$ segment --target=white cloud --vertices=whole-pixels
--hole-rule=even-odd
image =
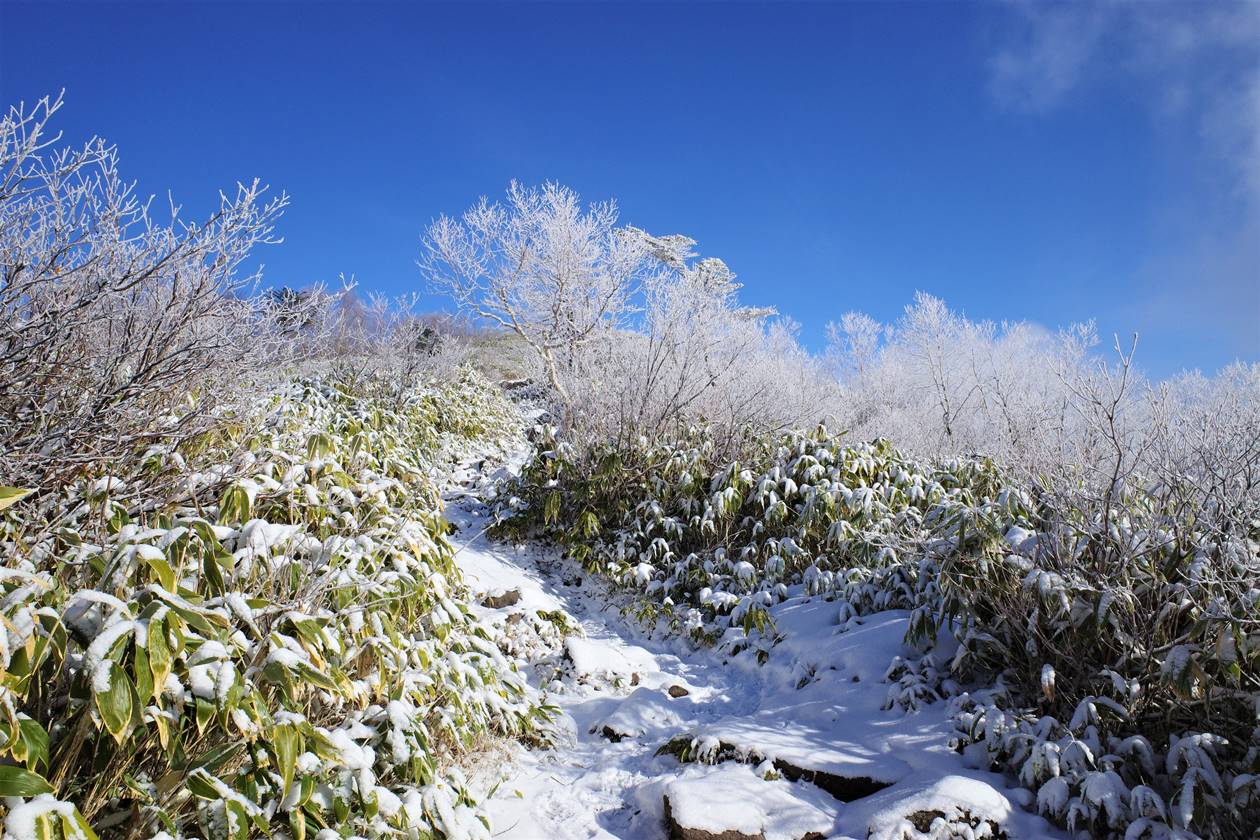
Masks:
[[[1149,292],[1136,314],[1162,328],[1194,326],[1218,330],[1232,349],[1243,357],[1260,358],[1260,1],[1211,4],[1115,0],[1099,3],[1010,3],[1006,24],[990,59],[990,93],[1002,107],[1033,114],[1048,114],[1100,84],[1124,85],[1150,108],[1154,124],[1182,124],[1196,131],[1211,170],[1201,179],[1215,218],[1177,240],[1161,241],[1137,275]]]
[[[1004,105],[1021,110],[1045,111],[1061,103],[1067,94],[1080,84],[1087,68],[1097,57],[1100,41],[1107,28],[1111,8],[1076,4],[1038,5],[1023,2],[1010,5],[1015,13],[1012,30],[991,60],[991,93]]]
[[[1127,78],[1140,83],[1153,111],[1164,117],[1195,120],[1203,136],[1223,161],[1230,164],[1248,189],[1260,196],[1260,2],[1211,4],[1115,0],[1099,3],[1010,3],[1008,24],[990,60],[990,90],[996,100],[1007,108],[1044,113],[1065,103],[1071,95],[1103,79]]]

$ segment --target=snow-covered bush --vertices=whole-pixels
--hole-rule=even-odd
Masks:
[[[132,460],[127,472],[87,476],[57,492],[0,502],[0,616],[0,791],[4,826],[9,834],[39,836],[191,837],[312,836],[490,837],[455,766],[486,735],[533,737],[543,711],[501,652],[490,630],[470,617],[432,474],[457,455],[503,443],[520,422],[512,406],[473,372],[459,379],[414,392],[402,407],[332,379],[294,381],[212,432],[175,448],[153,447]]]
[[[667,615],[673,623],[710,636],[735,626],[746,631],[766,629],[766,607],[787,596],[787,587],[800,584],[815,592],[839,595],[850,614],[917,605],[923,569],[915,553],[929,520],[953,502],[963,504],[997,491],[999,478],[990,461],[962,459],[936,468],[904,457],[887,441],[850,445],[821,426],[811,431],[747,439],[740,447],[749,453],[748,461],[724,462],[718,454],[724,447],[710,427],[693,426],[673,441],[618,451],[611,448],[582,450],[554,437],[549,428],[510,499],[502,504],[502,533],[544,535],[561,541],[573,555],[594,569],[646,596],[645,609]]]
[[[1006,504],[960,508],[948,514],[959,533],[951,544],[937,544],[941,596],[938,621],[947,622],[962,644],[953,663],[956,672],[989,682],[999,676],[1002,689],[960,715],[963,740],[983,744],[985,761],[1019,774],[1027,786],[1038,790],[1041,810],[1070,824],[1100,833],[1127,828],[1135,836],[1164,836],[1184,829],[1203,836],[1232,837],[1260,821],[1256,774],[1260,767],[1260,631],[1260,528],[1254,520],[1219,531],[1210,511],[1161,483],[1144,489],[1132,482],[1103,502],[1086,493],[1009,497]]]
[[[959,745],[981,762],[1017,775],[1038,794],[1041,811],[1062,823],[1101,835],[1233,837],[1260,819],[1260,738],[1255,711],[1260,705],[1260,534],[1246,457],[1252,442],[1224,436],[1215,443],[1242,451],[1238,469],[1205,482],[1202,472],[1146,480],[1131,472],[1109,492],[1062,474],[1034,484],[982,457],[918,463],[883,441],[850,445],[824,429],[744,440],[745,461],[724,462],[712,428],[693,425],[670,442],[577,447],[548,429],[501,511],[506,535],[540,534],[559,541],[577,558],[640,596],[640,614],[734,649],[774,645],[767,607],[801,589],[837,600],[840,620],[894,607],[910,610],[907,641],[927,655],[890,665],[888,705],[912,709],[969,687],[973,695],[958,707]],[[951,638],[945,654],[932,650],[943,631]]]

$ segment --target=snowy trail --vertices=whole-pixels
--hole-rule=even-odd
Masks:
[[[560,723],[568,743],[560,749],[519,754],[511,779],[501,787],[490,808],[496,838],[650,838],[662,836],[658,825],[635,831],[633,789],[656,776],[650,769],[658,742],[629,738],[615,744],[590,730],[610,718],[635,690],[656,693],[677,684],[692,692],[684,701],[693,707],[686,718],[718,718],[749,693],[746,686],[736,686],[733,680],[749,676],[724,670],[720,662],[705,652],[691,652],[682,644],[645,640],[610,604],[591,597],[576,569],[550,552],[536,548],[518,550],[477,536],[456,558],[470,584],[488,592],[520,590],[521,601],[503,610],[564,611],[581,628],[582,636],[570,639],[565,651],[577,654],[576,670],[587,670],[588,682],[571,682],[547,698],[561,709]],[[451,506],[447,517],[459,530],[455,540],[480,532],[485,522],[470,506]]]
[[[901,838],[909,815],[935,810],[991,819],[1013,838],[1065,836],[1025,809],[1027,793],[1008,789],[1001,776],[965,767],[962,757],[945,747],[951,729],[941,702],[912,713],[882,709],[889,685],[882,680],[891,658],[901,652],[907,614],[893,611],[838,627],[835,606],[820,598],[793,597],[772,611],[783,638],[761,666],[752,652],[727,658],[676,639],[649,639],[618,607],[619,600],[570,561],[543,547],[499,544],[484,537],[485,509],[471,492],[448,495],[447,518],[456,526],[457,562],[474,590],[492,595],[520,592],[513,604],[476,607],[484,621],[525,624],[539,614],[560,611],[581,631],[552,638],[550,648],[517,652],[519,667],[559,710],[560,739],[551,750],[515,750],[502,766],[482,769],[477,780],[487,789],[503,780],[486,804],[495,837],[511,840],[574,840],[589,838],[658,840],[667,836],[666,797],[675,823],[715,836],[794,840],[805,838]],[[677,736],[697,737],[701,749],[757,754],[752,763],[685,764],[656,750]],[[470,482],[481,477],[470,471],[461,477]]]

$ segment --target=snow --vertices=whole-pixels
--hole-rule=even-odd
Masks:
[[[866,802],[850,807],[850,821],[864,824],[871,840],[903,840],[907,824],[906,817],[919,812],[941,811],[949,821],[965,814],[977,820],[992,820],[1000,826],[1006,825],[1017,809],[1009,799],[992,785],[974,778],[951,774],[907,792],[899,792],[896,787],[875,795]],[[1045,836],[1040,834],[1014,834],[1011,836]]]
[[[266,663],[277,663],[286,668],[295,669],[303,665],[309,664],[309,659],[308,657],[286,648],[272,647],[267,656]]]
[[[65,819],[73,819],[76,812],[72,803],[58,800],[50,794],[41,794],[23,803],[12,805],[4,821],[5,835],[13,840],[37,840],[42,836],[37,823],[41,817],[56,815]]]
[[[124,636],[133,632],[139,626],[137,622],[129,620],[120,620],[100,632],[88,647],[85,657],[87,667],[91,669],[93,692],[100,693],[108,691],[110,687],[110,660],[105,658],[115,644]]]
[[[678,825],[717,834],[731,829],[750,836],[761,836],[768,840],[798,840],[811,832],[826,833],[833,827],[841,804],[820,791],[806,791],[803,787],[780,780],[767,781],[746,764],[725,764],[714,767],[689,767],[680,778],[663,785],[664,797],[668,799],[672,818]]]
[[[828,838],[867,838],[869,832],[888,831],[915,810],[959,811],[997,820],[1012,837],[1067,837],[1018,803],[1027,801],[1013,779],[968,767],[947,745],[953,728],[943,701],[909,712],[883,709],[890,685],[883,678],[893,657],[913,655],[902,644],[909,614],[897,610],[842,622],[841,605],[797,591],[770,611],[782,638],[761,665],[753,649],[725,656],[719,648],[697,648],[678,636],[650,637],[623,608],[629,604],[580,567],[542,547],[496,544],[482,535],[488,523],[474,494],[448,495],[447,517],[456,527],[457,562],[475,593],[520,589],[521,601],[507,609],[472,608],[481,620],[521,627],[540,612],[563,611],[579,632],[549,645],[545,639],[513,650],[517,666],[559,711],[553,748],[531,751],[511,745],[508,763],[497,757],[472,771],[473,789],[494,794],[485,802],[494,837],[509,840],[609,838],[656,840],[664,835],[664,799],[669,796],[674,817],[712,831],[734,829],[769,839],[801,837],[815,831]],[[797,768],[891,786],[845,804],[811,782],[775,772],[774,759]],[[718,750],[731,746],[750,763],[686,764],[657,749],[684,735]],[[669,686],[687,688],[686,696],[669,697]]]
[[[653,655],[642,647],[628,645],[616,647],[611,647],[599,641],[570,636],[565,642],[565,652],[579,677],[588,679],[612,681],[620,679],[630,681],[648,672],[657,673],[658,667]]]
[[[94,664],[91,674],[92,691],[97,694],[102,694],[110,691],[112,684],[112,662],[107,660]]]
[[[217,682],[217,669],[218,663],[213,663],[193,666],[189,667],[189,682],[193,695],[201,699],[210,700],[215,699]]]
[[[338,752],[341,765],[350,770],[370,770],[375,760],[374,752],[371,747],[360,745],[354,741],[351,733],[344,729],[338,729],[328,733],[329,739]]]

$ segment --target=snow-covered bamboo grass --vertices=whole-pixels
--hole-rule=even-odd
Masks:
[[[751,647],[769,653],[779,639],[769,618],[770,608],[803,589],[840,602],[841,620],[889,609],[911,610],[907,638],[922,658],[889,663],[888,704],[911,709],[952,697],[959,728],[956,742],[978,762],[1008,771],[1040,796],[1037,807],[1051,819],[1101,835],[1234,837],[1256,821],[1258,810],[1256,705],[1260,698],[1260,557],[1254,521],[1224,521],[1203,499],[1159,481],[1129,480],[1111,497],[1027,484],[986,458],[958,458],[936,463],[908,459],[885,441],[853,445],[823,429],[771,438],[743,461],[725,462],[710,430],[697,426],[675,443],[637,449],[581,448],[549,435],[501,508],[502,532],[517,539],[527,534],[555,539],[591,568],[638,594],[640,616],[736,651]]]
[[[0,514],[0,548],[3,552],[0,733],[7,765],[0,775],[9,833],[34,825],[38,836],[185,837],[314,836],[322,832],[445,838],[488,838],[455,765],[487,736],[531,738],[544,716],[539,701],[500,653],[489,631],[470,616],[435,484],[452,460],[510,443],[520,423],[513,407],[471,371],[450,382],[412,391],[401,404],[331,378],[293,381],[192,446],[151,449],[121,473],[81,478],[58,492],[19,501]]]

